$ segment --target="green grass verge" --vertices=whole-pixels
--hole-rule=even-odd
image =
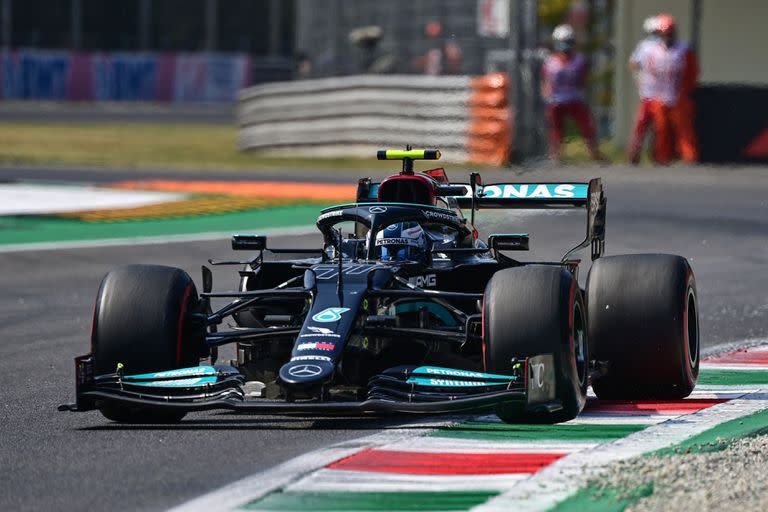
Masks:
[[[486,501],[497,494],[496,492],[400,492],[396,493],[380,492],[275,492],[244,506],[245,510],[266,511],[305,512],[368,511],[430,511],[467,510]]]
[[[768,371],[760,370],[707,370],[705,369],[700,372],[697,383],[701,385],[717,385],[721,386],[736,385],[747,385],[768,384]]]
[[[517,424],[489,423],[468,421],[457,425],[436,430],[432,435],[438,437],[480,440],[506,441],[511,442],[551,440],[566,441],[602,441],[606,442],[624,437],[647,427],[647,425],[623,424],[608,424],[604,425],[576,424],[536,425]]]
[[[256,232],[260,229],[313,225],[321,208],[316,205],[298,205],[228,213],[175,218],[105,222],[86,222],[76,219],[30,216],[0,217],[0,245],[71,241],[98,240],[106,239],[177,235],[216,232],[224,233],[241,231]]]
[[[377,161],[374,154],[369,159],[351,158],[293,158],[274,156],[258,152],[241,152],[236,148],[237,130],[236,126],[197,124],[112,123],[70,123],[0,122],[0,163],[36,165],[48,164],[59,165],[77,165],[114,168],[160,168],[196,170],[249,170],[287,168],[356,171],[363,169],[393,169],[393,162]]]
[[[594,165],[587,149],[586,145],[580,137],[575,136],[565,138],[562,147],[562,160],[565,165]],[[600,144],[600,150],[603,156],[609,163],[616,164],[627,164],[627,156],[625,151],[617,147],[612,142],[605,142]],[[645,154],[641,159],[641,165],[652,165],[650,158]]]
[[[550,512],[621,512],[634,503],[645,497],[649,496],[653,494],[653,485],[649,485],[641,486],[627,493],[621,493],[615,489],[599,490],[595,487],[589,487],[582,490],[572,497],[551,509]]]

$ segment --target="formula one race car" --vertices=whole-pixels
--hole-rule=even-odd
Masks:
[[[451,184],[442,168],[415,174],[414,159],[439,159],[439,150],[379,151],[378,158],[403,160],[402,172],[377,183],[361,178],[355,202],[324,209],[316,221],[324,243],[316,249],[270,248],[264,235],[233,235],[232,249],[253,252],[248,261],[209,261],[213,265],[241,265],[239,291],[212,293],[212,271],[203,266],[201,295],[186,271],[163,266],[133,265],[110,271],[101,283],[95,306],[90,354],[76,358],[76,404],[61,407],[66,411],[100,410],[106,418],[121,422],[178,422],[187,412],[216,409],[265,414],[328,414],[447,413],[492,410],[506,422],[558,422],[574,418],[583,408],[589,383],[599,398],[681,398],[692,392],[699,371],[699,344],[696,290],[692,270],[684,257],[656,254],[603,257],[606,201],[599,178],[586,183],[502,183],[483,186],[480,175],[472,173],[468,184]],[[509,255],[528,250],[528,233],[492,234],[484,243],[473,226],[477,210],[488,208],[586,208],[587,228],[585,240],[556,262],[523,262]],[[590,251],[593,263],[583,290],[577,280],[580,261],[571,257],[579,250]],[[225,366],[216,365],[219,345],[236,343],[238,357]],[[265,259],[264,253],[302,255],[301,259]],[[213,311],[211,301],[230,301]]]

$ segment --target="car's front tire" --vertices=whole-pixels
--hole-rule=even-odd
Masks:
[[[138,374],[196,366],[203,355],[204,328],[192,322],[190,315],[198,308],[199,300],[194,283],[189,275],[181,269],[154,265],[130,265],[113,270],[103,278],[96,300],[92,332],[92,348],[95,375],[114,373],[119,362],[126,374]],[[175,422],[181,420],[185,413],[157,411],[157,409],[102,403],[99,408],[106,418],[119,422]]]
[[[585,404],[589,363],[587,336],[587,319],[581,292],[576,281],[571,274],[559,266],[530,265],[498,271],[490,280],[485,291],[483,309],[484,364],[487,371],[501,373],[509,371],[511,357],[520,359],[543,354],[553,354],[556,399],[563,405],[559,411],[534,413],[514,404],[498,406],[496,412],[503,421],[513,423],[552,423],[570,420],[580,413]]]

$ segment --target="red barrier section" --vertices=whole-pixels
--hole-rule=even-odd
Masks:
[[[468,147],[470,161],[495,165],[502,165],[507,163],[510,150],[512,134],[512,121],[508,101],[509,80],[507,75],[502,73],[496,73],[474,78],[471,83],[472,91],[469,104],[470,112],[470,122]]]
[[[430,475],[473,475],[534,473],[561,458],[566,454],[540,453],[434,453],[406,452],[368,449],[329,465],[329,469],[391,473]]]
[[[705,362],[715,364],[734,364],[753,365],[768,366],[768,351],[763,347],[755,347],[757,348],[745,349],[718,356],[710,357],[705,360]]]
[[[589,400],[586,405],[584,411],[594,413],[606,413],[630,415],[665,414],[685,414],[692,413],[727,401],[723,399],[684,399],[682,400],[660,400],[638,401],[608,400]]]

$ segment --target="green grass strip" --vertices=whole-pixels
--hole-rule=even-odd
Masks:
[[[702,369],[698,378],[698,384],[705,385],[741,385],[764,384],[768,384],[768,371],[762,370],[708,370]]]
[[[713,447],[718,450],[727,447],[730,441],[740,438],[761,435],[768,433],[768,409],[723,423],[690,438],[676,445],[656,451],[649,455],[673,455],[692,452],[711,451]]]
[[[398,170],[392,161],[377,161],[375,150],[362,159],[342,154],[335,158],[296,157],[273,155],[258,151],[239,151],[237,144],[238,128],[234,123],[225,125],[147,122],[143,123],[116,122],[72,122],[62,123],[30,122],[0,122],[0,162],[15,165],[21,164],[82,166],[80,165],[114,168],[186,169],[205,172],[209,176],[223,170],[245,169],[244,179],[252,178],[254,173],[264,169],[272,173],[277,169],[300,169],[334,173],[347,172],[352,177],[361,173],[359,169]]]
[[[501,441],[537,441],[544,440],[571,441],[608,441],[624,437],[638,431],[645,429],[648,425],[636,424],[572,424],[536,425],[493,423],[487,423],[470,421],[439,430],[431,434],[437,437],[467,439]]]
[[[490,491],[464,492],[302,492],[280,492],[271,493],[264,497],[244,506],[243,510],[260,511],[277,511],[281,512],[294,511],[324,512],[347,511],[432,511],[467,510],[486,501],[499,493]]]
[[[182,235],[213,232],[256,232],[260,229],[309,225],[313,225],[321,208],[316,205],[299,205],[275,207],[248,211],[175,218],[105,222],[85,222],[80,220],[54,217],[23,216],[5,217],[0,218],[0,244],[16,244],[48,242],[75,241],[174,235]]]
[[[552,508],[549,512],[622,512],[629,506],[643,498],[653,494],[653,485],[649,484],[637,488],[629,493],[620,493],[614,489],[609,489],[600,491],[595,487],[588,487],[580,491],[572,497]]]

